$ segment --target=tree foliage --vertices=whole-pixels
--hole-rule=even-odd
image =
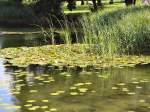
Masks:
[[[18,5],[21,5],[23,0],[13,0],[14,3]]]
[[[37,2],[36,3],[34,6],[34,9],[36,13],[36,14],[40,15],[44,15],[48,16],[49,14],[54,15],[55,15],[59,16],[61,13],[61,1],[63,0],[40,0]]]

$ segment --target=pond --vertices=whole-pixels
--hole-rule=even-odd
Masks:
[[[41,35],[41,30],[38,28],[0,28],[0,48],[16,47],[27,46],[37,46],[51,44],[51,41],[49,37],[44,37],[42,33]],[[58,34],[59,36],[59,33]]]
[[[83,33],[82,33],[79,31],[73,31],[67,32],[67,30],[63,29],[64,30],[56,28],[55,28],[50,31],[49,28],[44,28],[46,29],[42,30],[39,28],[0,28],[0,48],[16,47],[20,47],[25,46],[32,47],[46,45],[51,45],[53,42],[53,40],[55,44],[64,44],[66,40],[66,36],[68,33],[70,38],[71,37],[70,41],[73,43],[76,43],[78,41],[80,43],[84,42],[83,41]],[[77,39],[77,34],[80,38]]]
[[[19,68],[12,67],[5,63],[5,61],[1,59],[0,64],[0,112],[31,112],[29,111],[38,112],[98,112],[150,112],[150,75],[149,77],[150,71],[150,65],[141,66],[134,68],[130,67],[120,68],[114,68],[106,69],[98,71],[84,71],[79,72],[75,71],[51,70],[50,67],[47,69],[43,67],[37,67]]]
[[[89,71],[84,70],[82,71],[78,71],[59,69],[54,69],[50,67],[46,68],[41,66],[30,66],[26,68],[19,68],[14,66],[10,66],[4,59],[0,59],[0,112],[48,112],[149,112],[150,110],[150,65],[143,65],[135,67],[113,68],[106,69],[95,71],[97,70]],[[37,46],[47,44],[49,44],[48,41],[43,40],[40,35],[36,34],[13,34],[9,35],[0,35],[0,48],[14,47],[27,46]],[[2,33],[3,32],[15,32],[19,29],[0,29]],[[36,32],[39,30],[29,29],[31,30],[23,29],[18,30],[24,32]]]

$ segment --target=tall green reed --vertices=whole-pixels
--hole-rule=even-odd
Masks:
[[[77,32],[79,29],[73,24],[72,23],[74,22],[69,23],[66,17],[64,16],[63,22],[58,19],[57,20],[60,25],[62,30],[64,34],[64,44],[71,45],[72,41],[71,32],[74,31],[76,36],[76,42],[77,44],[82,37],[83,39],[82,44],[89,46],[90,53],[91,52],[93,52],[99,55],[108,56],[118,55],[131,54],[141,54],[145,52],[150,52],[150,7],[131,7],[127,8],[117,8],[112,10],[100,11],[91,15],[85,16],[83,16],[81,21],[80,21],[82,28],[81,30],[84,36],[80,37]],[[50,26],[49,26],[51,34],[48,33],[49,36],[50,34],[53,39],[54,37],[53,23],[49,20]],[[84,51],[84,47],[80,47],[83,49],[83,53],[87,51]],[[53,44],[57,44],[54,42],[53,40]]]
[[[125,8],[112,11],[109,11],[105,13],[100,11],[96,13],[91,16],[84,16],[83,19],[82,23],[84,34],[84,43],[91,45],[93,44],[97,46],[96,52],[102,55],[113,56],[111,55],[122,54],[130,54],[141,53],[145,51],[142,49],[149,49],[149,45],[148,44],[150,41],[150,14],[150,7],[131,7],[129,8]]]

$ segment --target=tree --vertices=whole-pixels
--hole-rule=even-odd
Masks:
[[[36,13],[36,14],[40,15],[44,16],[42,15],[46,16],[53,15],[57,16],[61,15],[61,4],[62,0],[40,0],[34,5],[34,9]]]
[[[81,0],[81,5],[84,5],[84,0]]]
[[[101,0],[97,0],[97,4],[98,6],[102,6],[102,4]]]
[[[125,2],[126,6],[133,5],[135,5],[136,1],[137,0],[125,0]]]
[[[92,0],[93,4],[93,11],[96,11],[97,9],[97,7],[96,0]]]
[[[114,2],[114,0],[110,0],[109,3],[109,4],[113,4]]]
[[[67,8],[71,11],[76,8],[76,0],[67,0],[68,3]]]

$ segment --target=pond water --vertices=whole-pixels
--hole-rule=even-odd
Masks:
[[[0,48],[16,47],[27,46],[35,46],[44,45],[51,44],[50,39],[49,37],[45,37],[39,32],[42,30],[35,28],[0,28]]]
[[[59,29],[53,29],[53,33],[48,32],[48,29],[45,29],[46,33],[41,32],[41,29],[35,28],[0,28],[0,48],[16,47],[20,47],[25,46],[31,47],[44,45],[48,45],[52,44],[53,40],[52,41],[52,36],[54,36],[54,43],[57,44],[63,44],[65,41],[65,33],[63,32],[67,32],[66,31]],[[71,42],[73,43],[77,42],[77,41],[81,43],[83,41],[82,36],[83,38],[83,34],[81,32],[77,32],[71,31],[69,35],[70,35],[71,39],[72,37]],[[78,39],[76,38],[77,34],[80,38]]]
[[[115,68],[106,69],[99,71],[84,71],[80,72],[70,71],[55,70],[47,69],[43,67],[30,67],[23,69],[17,69],[6,64],[4,62],[1,58],[0,65],[0,112],[31,112],[29,111],[38,112],[98,112],[149,112],[150,110],[150,65],[141,66],[134,68],[119,68],[121,69]]]

